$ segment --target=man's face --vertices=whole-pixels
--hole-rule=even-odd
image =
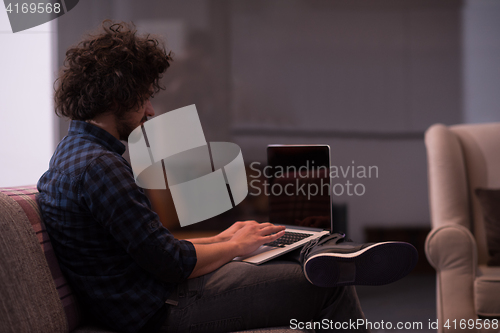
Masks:
[[[128,137],[133,130],[147,121],[147,117],[151,117],[155,115],[154,110],[149,99],[137,110],[129,111],[122,117],[117,118],[116,121],[117,130],[119,135],[119,139],[123,141],[127,141]]]

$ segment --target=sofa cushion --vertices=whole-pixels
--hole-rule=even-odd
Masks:
[[[478,268],[477,276],[474,283],[476,312],[480,315],[487,317],[500,317],[500,267],[491,267],[484,265],[480,265]]]
[[[48,235],[41,219],[36,199],[37,190],[35,186],[28,187],[0,188],[0,202],[1,222],[11,230],[10,239],[1,238],[0,250],[2,265],[13,272],[7,272],[9,280],[16,276],[22,280],[28,280],[31,292],[26,293],[27,290],[17,292],[12,295],[20,308],[26,302],[33,303],[33,295],[44,295],[50,291],[46,289],[52,288],[59,303],[48,306],[51,302],[44,300],[45,296],[40,299],[41,307],[50,312],[45,314],[42,318],[33,317],[33,322],[29,325],[38,325],[39,321],[53,317],[58,319],[61,314],[65,326],[64,331],[71,331],[81,323],[81,312],[75,297],[60,269]],[[22,312],[16,314],[26,319],[32,317],[30,309],[17,309]],[[14,250],[18,242],[18,238],[20,243],[30,243],[29,251],[25,249]],[[33,240],[38,247],[38,251],[32,248]],[[5,277],[0,272],[2,284]],[[13,263],[18,263],[21,265],[17,267]],[[15,284],[15,279],[9,282]],[[63,310],[60,315],[58,309]],[[48,277],[51,281],[47,282]]]

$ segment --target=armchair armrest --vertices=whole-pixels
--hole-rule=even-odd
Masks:
[[[444,323],[448,320],[451,322],[456,319],[458,321],[462,319],[477,319],[474,303],[474,281],[476,276],[477,262],[477,247],[475,239],[469,230],[463,226],[458,224],[449,224],[438,227],[432,230],[427,237],[425,245],[425,250],[428,261],[437,270],[437,315],[439,322],[439,332],[465,331],[459,327],[453,330],[453,324],[449,330],[443,327]]]

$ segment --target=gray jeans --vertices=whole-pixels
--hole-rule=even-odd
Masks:
[[[311,321],[316,323],[316,332],[329,331],[343,324],[345,328],[336,331],[366,332],[365,328],[353,329],[352,323],[364,318],[354,287],[320,288],[312,285],[305,279],[300,265],[293,261],[276,261],[272,261],[258,266],[241,262],[231,262],[211,273],[188,281],[179,285],[177,291],[170,299],[175,305],[171,305],[168,311],[168,317],[160,332],[223,332],[243,330],[256,328],[283,327],[297,328]],[[351,323],[350,328],[344,323]]]

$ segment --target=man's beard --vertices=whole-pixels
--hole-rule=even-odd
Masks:
[[[147,121],[147,116],[145,115],[142,120],[140,124],[134,124],[130,119],[130,117],[117,117],[116,122],[117,129],[119,137],[119,140],[126,141],[127,141],[129,136],[132,131],[146,121]]]

